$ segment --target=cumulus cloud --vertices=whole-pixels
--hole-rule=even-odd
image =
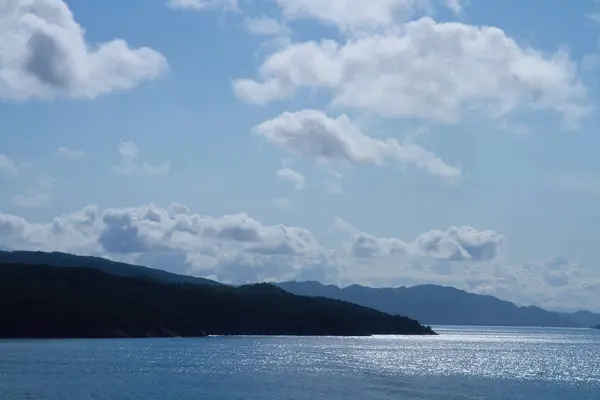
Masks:
[[[420,250],[432,258],[453,261],[490,261],[495,259],[502,254],[504,243],[504,236],[492,230],[486,230],[480,231],[472,227],[464,226],[462,227],[452,227],[445,231],[435,230],[430,231],[419,236],[415,242]]]
[[[413,117],[445,123],[455,123],[468,114],[475,112],[493,118],[504,116],[515,110],[553,110],[574,124],[587,113],[586,90],[578,76],[576,64],[563,49],[549,55],[519,44],[499,28],[487,26],[474,26],[453,22],[440,24],[427,16],[381,33],[366,33],[347,39],[345,43],[328,40],[289,43],[268,56],[260,66],[258,79],[239,79],[234,82],[234,90],[238,97],[254,104],[263,104],[292,96],[299,88],[322,89],[332,94],[332,105],[371,112],[384,117]],[[363,12],[363,7],[356,7],[357,12]]]
[[[215,278],[223,282],[236,283],[291,280],[317,280],[327,283],[356,283],[377,286],[411,285],[428,283],[449,285],[474,292],[490,294],[525,305],[535,304],[552,308],[597,308],[600,290],[600,278],[597,274],[561,257],[516,266],[507,264],[501,255],[503,244],[502,235],[491,231],[471,228],[453,228],[425,233],[410,242],[394,237],[379,237],[362,232],[338,217],[334,224],[351,238],[346,246],[335,249],[323,246],[309,230],[298,226],[268,225],[244,213],[216,217],[198,214],[181,204],[173,204],[165,208],[150,204],[146,206],[102,209],[92,205],[71,213],[57,216],[45,222],[33,222],[14,215],[0,213],[0,248],[57,251],[100,256],[162,268],[175,272]]]
[[[0,98],[23,100],[34,98],[45,98],[58,95],[80,98],[92,98],[115,91],[131,89],[144,81],[155,79],[167,70],[167,61],[161,54],[147,47],[133,49],[123,40],[119,39],[99,44],[90,44],[86,42],[83,29],[76,21],[67,4],[62,0],[7,0],[0,5]]]
[[[324,112],[316,110],[304,110],[297,112],[286,112],[271,120],[262,123],[253,129],[254,133],[262,137],[270,143],[296,155],[311,159],[319,163],[328,164],[339,162],[358,164],[382,165],[389,161],[404,165],[415,166],[432,174],[448,180],[457,180],[461,174],[459,169],[449,165],[425,149],[415,144],[409,143],[401,143],[395,139],[378,139],[366,135],[344,115],[334,118],[328,117]]]
[[[120,143],[117,149],[121,159],[121,164],[112,167],[113,171],[120,174],[128,176],[136,175],[157,176],[162,176],[167,175],[170,169],[170,162],[166,161],[160,164],[152,164],[144,161],[140,161],[139,150],[136,144],[130,141]]]
[[[400,256],[414,258],[424,258],[432,260],[440,260],[454,262],[482,262],[493,261],[502,255],[504,240],[504,236],[492,230],[485,230],[481,231],[469,226],[457,227],[451,227],[445,231],[437,230],[428,231],[420,235],[413,241],[406,241],[393,237],[378,237],[364,232],[360,232],[346,221],[338,218],[334,222],[334,226],[338,227],[352,233],[349,248],[352,255],[360,259],[365,259]]]
[[[167,4],[170,8],[177,9],[186,9],[190,10],[199,11],[208,8],[218,8],[229,9],[234,10],[238,8],[238,0],[167,0]]]
[[[379,259],[400,257],[406,259],[426,258],[433,260],[466,261],[485,261],[501,251],[502,236],[488,231],[476,231],[472,228],[452,228],[445,232],[447,247],[429,245],[420,238],[432,236],[428,232],[410,243],[397,238],[382,238],[360,232],[345,221],[338,219],[337,225],[352,236],[348,248],[336,250],[322,246],[310,231],[300,227],[281,225],[266,225],[244,213],[219,217],[205,216],[192,212],[187,206],[176,204],[163,208],[150,204],[142,207],[100,209],[93,205],[73,213],[56,217],[48,223],[33,223],[16,216],[0,214],[0,246],[12,248],[53,250],[131,259],[142,256],[147,261],[175,258],[187,266],[185,270],[206,276],[213,275],[223,280],[241,283],[265,279],[281,280],[290,278],[334,279],[344,264],[363,264]],[[495,252],[481,249],[498,246]],[[460,249],[447,251],[452,246]]]
[[[577,275],[579,274],[579,265],[570,262],[563,257],[553,257],[544,260],[525,264],[526,269],[534,274],[542,276],[544,280],[548,285],[556,287],[568,286],[572,278],[577,279]]]
[[[350,254],[360,259],[367,259],[383,257],[404,256],[408,256],[411,251],[410,244],[396,238],[388,238],[378,237],[362,232],[352,235],[350,250]]]
[[[63,251],[84,254],[111,256],[145,256],[148,260],[175,257],[187,263],[184,269],[176,272],[195,272],[205,276],[213,275],[224,281],[248,282],[266,279],[284,279],[312,272],[312,278],[323,278],[335,252],[322,248],[310,231],[299,227],[280,225],[265,225],[246,214],[227,215],[220,217],[205,216],[191,212],[186,206],[175,204],[165,209],[151,204],[146,206],[134,208],[116,208],[101,210],[97,207],[91,206],[70,214],[60,216],[47,223],[32,223],[14,215],[0,214],[0,244],[4,247],[36,250]]]
[[[306,184],[306,180],[304,176],[298,172],[290,168],[282,168],[278,170],[276,174],[279,179],[286,181],[294,185],[297,190],[302,190]]]
[[[600,276],[597,271],[586,269],[561,257],[557,257],[542,261],[518,265],[508,263],[502,256],[492,260],[456,260],[439,258],[437,254],[426,255],[412,243],[408,243],[396,238],[380,238],[364,233],[357,233],[351,243],[349,258],[342,261],[345,267],[341,269],[338,281],[346,285],[358,282],[367,285],[378,287],[410,286],[422,284],[434,284],[454,287],[475,293],[492,295],[524,306],[535,305],[550,309],[563,310],[587,309],[600,311],[597,304],[600,299]]]
[[[18,175],[18,168],[14,161],[9,157],[7,155],[3,154],[0,153],[0,174],[8,175],[9,176],[13,176],[13,177]]]
[[[586,268],[561,256],[548,258],[540,261],[526,263],[521,266],[499,265],[492,269],[493,276],[485,276],[481,271],[471,270],[468,289],[477,292],[495,295],[525,305],[537,305],[553,309],[572,310],[585,308],[600,311],[597,305],[600,291],[600,275],[595,271]]]
[[[74,149],[66,147],[60,147],[56,150],[56,154],[61,157],[69,159],[77,159],[84,158],[86,155],[85,151],[80,149]]]

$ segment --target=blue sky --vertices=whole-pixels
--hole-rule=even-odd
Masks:
[[[600,3],[589,1],[378,0],[367,3],[356,0],[271,0],[149,1],[10,0],[0,18],[0,202],[0,247],[51,250],[99,255],[237,283],[260,280],[315,279],[340,284],[360,283],[378,286],[426,283],[446,284],[519,302],[557,308],[596,308],[600,297],[600,272],[596,230],[600,219],[600,161],[596,156],[600,140],[597,135],[600,55]]]

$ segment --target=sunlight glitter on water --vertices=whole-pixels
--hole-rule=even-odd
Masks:
[[[449,376],[456,375],[474,376],[499,379],[535,380],[600,383],[600,336],[597,332],[589,330],[539,330],[523,328],[503,328],[501,332],[494,332],[489,329],[469,331],[456,329],[437,329],[441,336],[431,337],[417,337],[381,336],[368,338],[375,342],[358,349],[357,354],[361,358],[354,361],[367,365],[376,366],[386,373],[392,374],[419,375],[428,374]]]
[[[439,336],[382,336],[347,338],[325,337],[215,337],[200,339],[10,341],[0,342],[0,392],[7,398],[63,399],[68,400],[90,399],[131,400],[164,399],[166,391],[179,400],[210,398],[268,400],[287,398],[298,400],[325,400],[354,398],[375,399],[472,399],[501,400],[560,399],[597,400],[600,392],[600,332],[589,330],[555,330],[511,328],[474,328],[438,327]]]

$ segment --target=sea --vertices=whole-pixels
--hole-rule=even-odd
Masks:
[[[507,399],[539,400],[557,399],[600,400],[600,331],[585,329],[549,329],[482,327],[434,327],[440,336],[306,337],[212,337],[200,339],[60,340],[0,340],[0,400],[157,400],[242,399],[256,400],[413,399],[444,400]]]

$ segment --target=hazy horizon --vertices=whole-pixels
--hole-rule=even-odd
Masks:
[[[248,284],[267,283],[274,284],[297,283],[304,283],[317,284],[325,286],[333,286],[342,289],[354,286],[359,286],[371,289],[387,289],[410,288],[414,288],[422,286],[432,286],[440,288],[449,288],[464,291],[467,293],[480,294],[471,292],[449,285],[441,285],[430,283],[422,283],[411,285],[383,286],[376,286],[364,285],[356,283],[350,283],[343,284],[332,282],[323,282],[316,280],[296,280],[280,281],[270,280],[256,281],[241,283],[232,283],[222,282],[217,279],[210,279],[216,282],[227,285],[236,286]],[[519,307],[540,307],[548,311],[562,313],[572,313],[583,312],[600,313],[600,309],[556,308],[545,308],[535,304],[521,304],[496,296],[492,296],[500,300],[512,303]],[[154,267],[147,265],[135,264],[131,264],[168,272],[169,270],[158,267]],[[202,278],[207,277],[185,274],[177,274],[183,276],[188,276]],[[0,248],[0,251],[20,251],[18,250],[4,249]],[[111,261],[115,261],[119,262],[119,260],[114,260],[104,257],[100,257]]]

